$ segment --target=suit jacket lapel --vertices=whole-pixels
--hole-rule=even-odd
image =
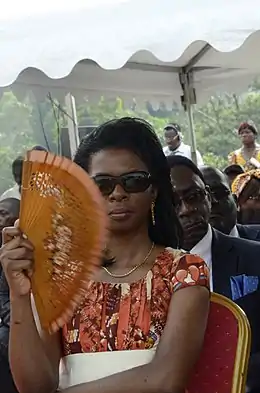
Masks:
[[[232,298],[230,282],[230,277],[236,275],[238,271],[238,256],[235,252],[231,239],[227,236],[213,229],[212,250],[212,264],[213,286],[213,291],[217,293],[221,294],[229,298]]]

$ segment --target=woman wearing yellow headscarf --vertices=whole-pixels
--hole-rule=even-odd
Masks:
[[[238,207],[238,222],[244,225],[260,224],[260,169],[255,169],[242,174],[237,177],[232,184],[232,193],[236,196]]]

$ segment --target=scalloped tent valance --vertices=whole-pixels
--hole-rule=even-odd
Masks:
[[[179,79],[180,71],[191,71],[198,102],[204,101],[217,91],[242,91],[260,71],[260,57],[258,53],[260,38],[260,8],[257,0],[220,0],[213,2],[206,0],[102,0],[55,0],[22,1],[8,0],[0,17],[0,84],[2,91],[10,87],[18,94],[23,94],[27,90],[33,90],[36,95],[43,96],[50,92],[57,97],[63,97],[69,91],[79,100],[84,97],[93,98],[103,95],[108,96],[134,97],[143,101],[163,101],[167,103],[178,102],[182,91]]]

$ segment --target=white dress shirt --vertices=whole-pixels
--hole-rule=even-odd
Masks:
[[[240,238],[238,230],[236,224],[231,231],[229,235],[230,236],[238,238]]]
[[[191,160],[192,159],[191,152],[191,148],[190,146],[185,144],[182,141],[180,145],[176,150],[172,151],[170,150],[168,146],[164,147],[163,149],[164,153],[166,156],[173,155],[179,155],[184,156],[189,159]],[[199,151],[197,149],[196,153],[197,157],[197,166],[203,166],[204,164],[202,157]]]
[[[191,254],[195,254],[199,256],[204,260],[208,267],[210,272],[210,290],[213,291],[213,287],[212,268],[212,253],[211,249],[212,243],[212,230],[210,226],[209,225],[207,233],[190,251]]]

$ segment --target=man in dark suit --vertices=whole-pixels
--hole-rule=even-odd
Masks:
[[[237,207],[235,199],[231,192],[227,177],[218,169],[207,166],[204,166],[200,168],[206,184],[209,187],[211,199],[211,206],[210,225],[225,234],[232,236],[256,241],[260,241],[260,225],[248,225],[248,226],[237,224]]]
[[[13,380],[9,366],[8,355],[9,329],[10,331],[10,310],[9,289],[5,277],[1,270],[0,279],[0,384],[1,388],[0,389],[2,393],[18,393]]]
[[[260,225],[246,225],[236,224],[236,225],[240,238],[248,239],[249,240],[260,241]]]
[[[252,312],[253,309],[258,309],[258,314],[260,314],[259,291],[255,290],[247,295],[235,296],[232,285],[232,280],[236,280],[238,276],[253,277],[257,280],[260,276],[260,243],[253,241],[228,236],[212,228],[209,222],[211,211],[211,198],[208,187],[205,183],[202,173],[193,162],[184,157],[167,157],[171,169],[171,173],[175,202],[175,208],[183,229],[183,241],[182,248],[194,254],[200,255],[206,262],[211,272],[211,280],[210,285],[212,291],[223,295],[233,300],[242,307],[247,314],[251,324],[253,341],[251,362],[248,383],[250,393],[255,393],[260,392],[260,380],[259,371],[255,372],[256,369],[260,370],[260,359],[257,357],[260,352],[260,343],[259,334],[260,324],[259,317]]]

